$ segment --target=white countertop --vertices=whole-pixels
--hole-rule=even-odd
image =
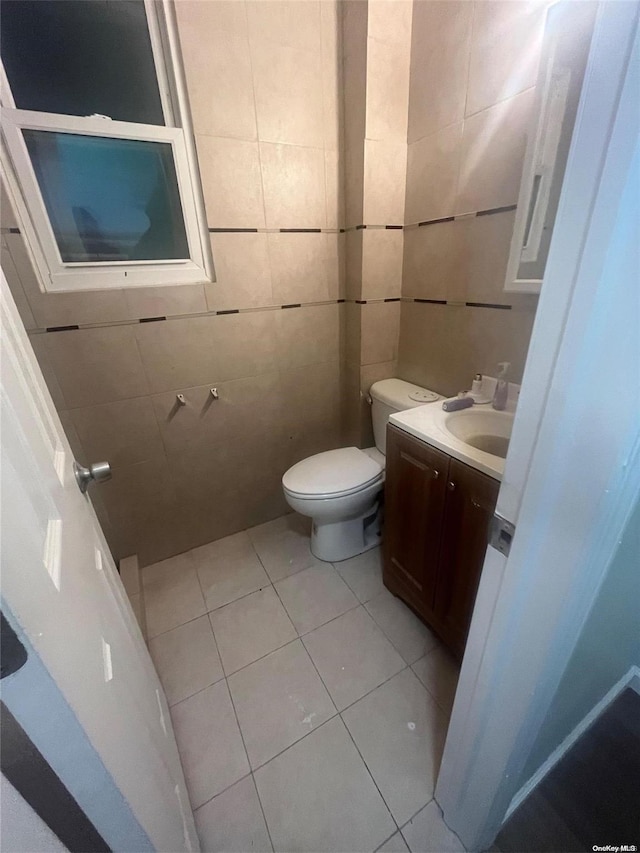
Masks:
[[[442,400],[390,415],[391,423],[417,438],[446,453],[456,459],[484,473],[501,482],[504,470],[505,460],[499,457],[473,447],[451,434],[444,425],[446,417],[450,414],[442,409]],[[491,403],[480,405],[476,404],[470,409],[464,410],[470,412],[492,410]]]

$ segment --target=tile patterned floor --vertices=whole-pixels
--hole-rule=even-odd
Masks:
[[[203,851],[275,852],[301,851],[355,853],[366,851],[457,852],[465,849],[444,822],[433,793],[458,676],[457,666],[441,644],[410,610],[383,587],[379,548],[336,565],[319,561],[310,553],[307,520],[290,515],[142,569],[149,647],[166,692]]]

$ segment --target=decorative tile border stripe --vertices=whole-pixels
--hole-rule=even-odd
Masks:
[[[79,330],[80,326],[76,324],[70,324],[72,325],[54,326],[50,327],[46,327],[45,332],[58,332],[75,330]]]
[[[487,303],[477,302],[465,302],[466,307],[486,308],[502,310],[512,310],[512,305],[502,304]]]
[[[503,213],[513,211],[517,209],[517,205],[515,204],[479,211],[475,211],[411,223],[402,225],[392,224],[360,224],[340,229],[341,234],[344,231],[349,232],[363,230],[409,230],[426,226],[450,222],[461,219],[474,218],[478,216],[484,216]]]
[[[480,211],[477,212],[476,216],[483,216],[506,212],[515,211],[518,205],[514,204],[501,207]]]
[[[488,303],[478,302],[464,302],[448,300],[400,296],[371,299],[352,299],[342,298],[301,303],[293,303],[214,310],[164,316],[158,316],[119,320],[100,323],[73,324],[32,329],[28,330],[28,334],[32,335],[97,328],[106,328],[116,326],[132,325],[207,317],[235,315],[260,312],[347,304],[364,305],[387,303],[411,303],[481,308],[500,310],[511,310],[514,306],[507,304]]]
[[[212,234],[237,233],[266,233],[270,234],[289,233],[296,233],[307,234],[311,233],[318,234],[322,233],[329,234],[334,234],[345,233],[345,228],[324,228],[320,227],[314,228],[283,228],[249,227],[208,227],[208,232]]]

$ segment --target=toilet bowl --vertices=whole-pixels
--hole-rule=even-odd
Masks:
[[[386,438],[386,427],[390,413],[432,403],[443,398],[439,394],[397,379],[388,379],[373,384],[370,390],[373,423],[376,446],[364,449],[347,447],[316,454],[295,464],[284,474],[282,482],[285,499],[294,511],[312,519],[311,550],[318,559],[333,562],[341,561],[362,553],[381,543],[381,503],[384,481]]]

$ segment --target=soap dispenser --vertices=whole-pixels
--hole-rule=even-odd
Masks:
[[[498,373],[496,385],[492,403],[493,409],[500,411],[504,410],[506,408],[508,393],[508,382],[506,378],[507,372],[510,366],[508,362],[498,363]]]

